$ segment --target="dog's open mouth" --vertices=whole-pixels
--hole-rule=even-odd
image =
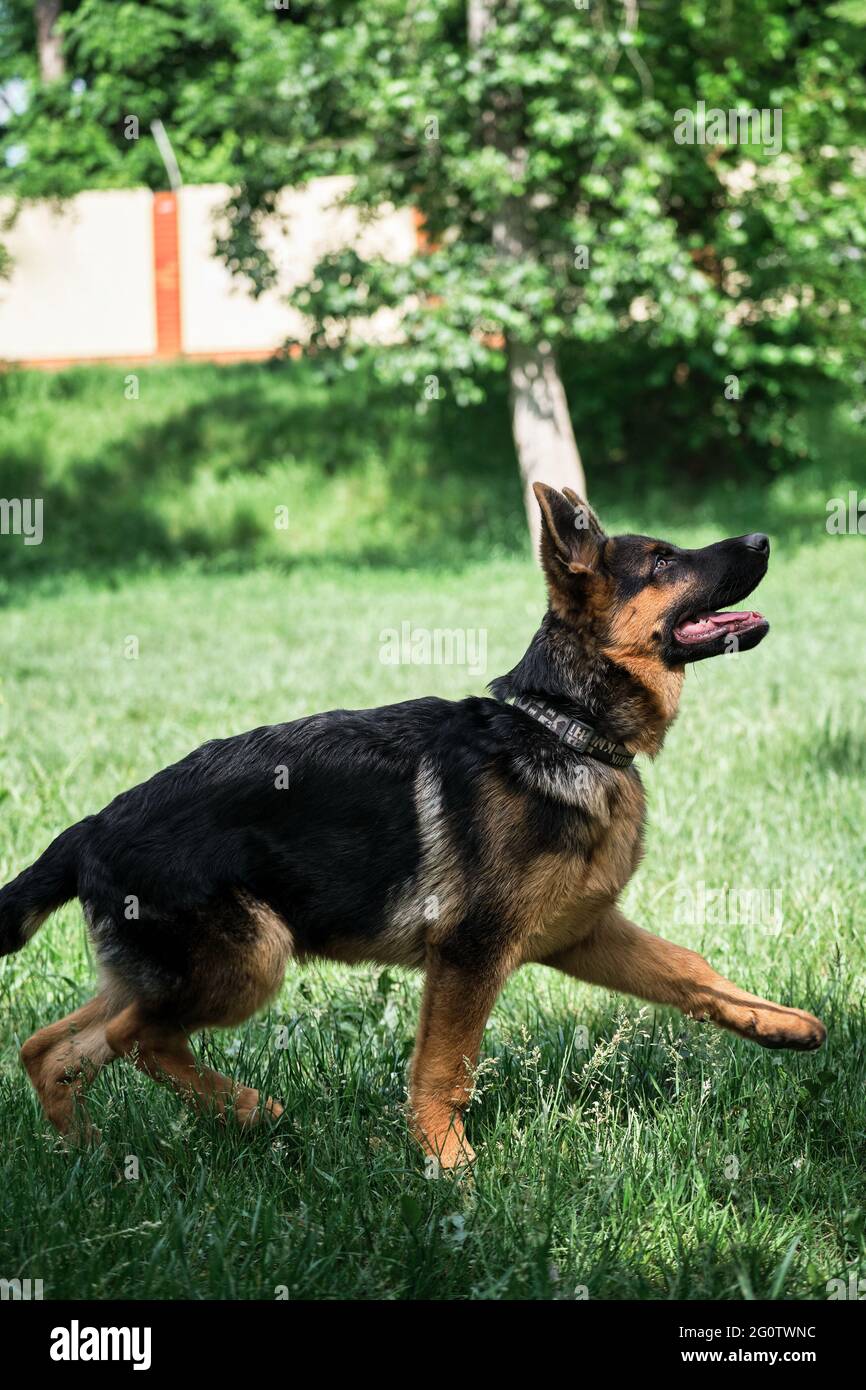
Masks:
[[[767,622],[762,614],[756,611],[740,611],[738,612],[706,612],[684,619],[673,628],[674,636],[679,643],[685,645],[702,642],[716,637],[729,635],[742,636]]]

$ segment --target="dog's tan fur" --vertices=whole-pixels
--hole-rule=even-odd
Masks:
[[[249,922],[250,940],[243,950],[227,950],[218,933],[211,938],[211,950],[197,960],[182,1007],[165,1016],[161,1010],[129,999],[129,992],[107,972],[102,993],[69,1016],[34,1034],[21,1048],[21,1059],[50,1121],[61,1132],[77,1142],[89,1139],[93,1133],[84,1102],[84,1090],[103,1066],[123,1055],[153,1079],[170,1084],[199,1107],[210,1105],[221,1115],[231,1110],[243,1125],[255,1124],[265,1114],[275,1119],[283,1109],[269,1097],[262,1107],[258,1092],[197,1064],[188,1042],[189,1034],[204,1028],[238,1025],[268,1003],[279,990],[293,947],[287,925],[267,906],[242,897]]]
[[[365,937],[338,926],[316,954],[343,961],[370,960],[424,968],[426,979],[410,1079],[411,1127],[424,1149],[448,1169],[472,1161],[463,1123],[486,1021],[504,982],[524,963],[540,963],[573,977],[681,1010],[768,1046],[815,1047],[824,1039],[824,1027],[813,1015],[753,996],[717,974],[699,955],[644,931],[621,915],[616,900],[637,867],[642,850],[644,795],[637,770],[558,759],[557,743],[548,739],[509,764],[507,775],[493,761],[476,774],[466,810],[477,839],[470,871],[435,767],[422,758],[415,774],[414,799],[418,852],[411,875],[392,889],[380,929]],[[296,944],[289,923],[272,908],[243,891],[223,923],[216,919],[197,933],[182,986],[170,997],[145,978],[136,992],[106,969],[101,994],[65,1019],[38,1032],[24,1044],[21,1057],[50,1121],[63,1133],[83,1139],[90,1132],[82,1092],[103,1065],[122,1055],[193,1102],[252,1124],[282,1111],[277,1103],[196,1062],[187,1039],[196,1029],[238,1025],[275,996],[290,958],[301,961],[311,952]],[[566,670],[573,638],[623,673],[619,708],[632,750],[656,754],[677,711],[685,673],[661,657],[660,631],[671,606],[686,602],[686,586],[627,585],[618,593],[609,564],[614,546],[584,503],[581,530],[571,529],[569,513],[580,500],[537,488],[544,520],[542,554],[550,597],[552,663]],[[558,816],[554,849],[533,832],[540,803]],[[642,558],[644,538],[627,538]]]

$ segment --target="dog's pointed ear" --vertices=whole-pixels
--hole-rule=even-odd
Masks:
[[[562,491],[567,500],[573,505],[579,516],[579,528],[592,531],[600,546],[604,545],[608,538],[596,514],[586,501],[581,498],[573,489],[565,487]]]
[[[552,580],[564,578],[564,570],[572,575],[589,577],[596,574],[607,537],[594,512],[572,489],[564,489],[562,493],[544,483],[534,483],[533,490],[541,510],[542,522],[541,553],[543,568]]]

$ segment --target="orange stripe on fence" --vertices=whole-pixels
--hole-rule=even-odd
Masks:
[[[156,321],[156,357],[161,358],[176,357],[182,350],[181,303],[178,202],[174,192],[156,192],[153,198],[153,242]]]

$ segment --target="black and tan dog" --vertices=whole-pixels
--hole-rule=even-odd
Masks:
[[[426,980],[410,1083],[412,1124],[423,1146],[450,1167],[472,1158],[461,1120],[487,1017],[509,973],[529,961],[708,1020],[768,1047],[816,1049],[826,1036],[823,1025],[810,1014],[756,997],[717,975],[700,956],[632,925],[615,906],[641,855],[644,799],[634,753],[657,754],[676,711],[687,663],[758,644],[768,630],[760,613],[717,611],[748,596],[766,572],[770,544],[764,535],[749,535],[690,551],[634,534],[609,538],[581,499],[536,486],[543,517],[542,556],[549,592],[549,608],[526,654],[510,674],[492,682],[493,698],[421,699],[367,711],[334,711],[208,743],[57,837],[40,859],[0,893],[0,953],[18,950],[51,912],[74,895],[80,897],[102,968],[102,990],[90,1003],[26,1041],[21,1057],[49,1117],[61,1131],[79,1135],[88,1129],[81,1088],[105,1062],[126,1054],[149,1075],[250,1124],[280,1105],[195,1062],[187,1036],[200,1028],[240,1024],[278,992],[289,959],[393,962],[425,970]]]

